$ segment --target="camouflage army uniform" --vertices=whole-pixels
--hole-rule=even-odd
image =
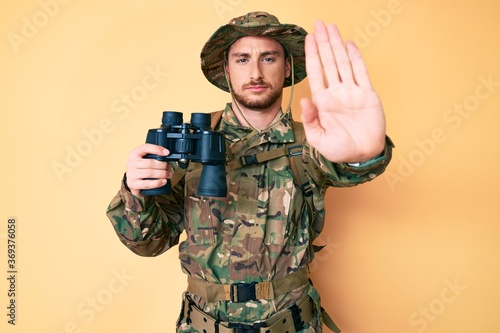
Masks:
[[[228,194],[226,198],[200,197],[196,194],[201,169],[199,163],[190,163],[184,179],[174,186],[171,195],[140,197],[133,196],[124,185],[110,204],[107,213],[121,241],[136,254],[144,256],[157,256],[178,243],[180,234],[185,231],[188,238],[179,244],[179,253],[182,269],[188,275],[210,282],[222,284],[273,280],[287,275],[307,265],[313,258],[311,226],[302,191],[294,182],[287,156],[258,164],[250,165],[227,171]],[[353,165],[341,163],[335,164],[326,160],[305,142],[302,156],[303,164],[312,184],[314,208],[320,218],[324,217],[324,194],[328,186],[344,187],[352,186],[371,180],[383,172],[391,157],[392,145],[388,139],[385,150],[380,156],[366,162]],[[214,317],[224,321],[239,322],[253,322],[265,319],[295,303],[306,294],[310,296],[316,305],[314,319],[300,332],[321,332],[320,297],[313,286],[307,284],[302,287],[270,300],[249,301],[244,303],[226,301],[208,302],[198,295],[185,295],[193,299],[197,306]],[[287,143],[295,140],[289,113],[269,129],[259,133],[239,124],[229,103],[225,109],[218,130],[225,135],[228,151],[236,159],[242,156],[283,147]],[[186,323],[186,318],[180,318],[178,332],[197,332]]]

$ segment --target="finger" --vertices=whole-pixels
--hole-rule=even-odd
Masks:
[[[138,159],[129,159],[127,162],[127,169],[153,169],[166,170],[170,170],[170,166],[167,162],[163,161],[159,161],[155,159],[145,158],[140,158]]]
[[[361,53],[356,45],[353,41],[348,41],[346,44],[349,58],[351,63],[355,82],[360,86],[371,87],[371,84],[366,65],[362,57]]]
[[[158,187],[164,185],[167,181],[172,175],[168,170],[146,169],[132,169],[127,171],[126,176],[127,181],[127,185],[131,191],[139,191],[142,189],[153,188]]]
[[[132,169],[127,172],[127,179],[135,180],[152,179],[169,179],[171,175],[169,171],[168,170],[150,169]]]
[[[350,60],[345,46],[337,26],[331,23],[327,28],[329,38],[335,59],[339,78],[343,82],[353,82],[353,75]]]
[[[321,125],[320,120],[318,116],[318,111],[311,99],[305,98],[301,98],[300,102],[302,109],[302,120],[304,128],[305,135],[308,141],[311,146],[315,147],[322,137],[324,133],[324,130]]]
[[[152,144],[147,144],[147,143],[141,145],[133,150],[132,151],[129,155],[131,159],[132,157],[141,158],[147,154],[151,154],[163,156],[168,156],[170,152],[165,148],[164,147]]]
[[[317,21],[314,26],[315,27],[317,47],[319,51],[320,59],[323,69],[329,85],[331,84],[335,84],[339,82],[339,74],[337,66],[337,60],[332,49],[332,45],[329,34],[326,27],[324,23],[320,21]]]
[[[305,40],[305,44],[306,60],[305,58],[307,75],[309,82],[310,88],[312,92],[324,89],[325,88],[325,84],[322,67],[317,47],[316,38],[314,34],[308,34]]]
[[[161,187],[167,183],[167,179],[137,179],[135,180],[130,180],[132,181],[127,180],[127,185],[133,194],[137,196],[141,196],[140,191],[146,189],[150,189],[157,188]]]

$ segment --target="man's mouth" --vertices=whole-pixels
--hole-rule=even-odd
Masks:
[[[249,90],[253,92],[261,92],[267,89],[268,89],[267,85],[263,84],[249,84],[244,88],[247,90]]]

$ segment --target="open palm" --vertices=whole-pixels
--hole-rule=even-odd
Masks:
[[[364,62],[358,49],[352,41],[344,44],[336,25],[325,26],[323,22],[315,22],[315,34],[309,34],[306,38],[306,66],[311,92],[311,99],[305,98],[301,99],[302,113],[302,119],[308,142],[326,158],[333,162],[361,162],[369,159],[381,153],[385,144],[385,121],[383,108],[378,95],[372,86]]]

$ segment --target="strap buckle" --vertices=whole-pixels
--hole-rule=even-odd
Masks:
[[[258,164],[258,161],[256,155],[244,155],[239,158],[240,165],[243,166],[249,165],[252,164]]]
[[[313,193],[312,189],[313,187],[310,182],[307,182],[303,184],[302,183],[301,188],[303,193],[305,197],[310,197]]]
[[[251,283],[241,283],[231,284],[230,291],[230,298],[232,302],[245,302],[250,300],[255,301],[257,300],[256,291],[256,286],[257,282],[253,282]]]
[[[288,148],[289,156],[294,156],[301,155],[302,153],[303,145],[296,145],[292,146],[289,146]]]

